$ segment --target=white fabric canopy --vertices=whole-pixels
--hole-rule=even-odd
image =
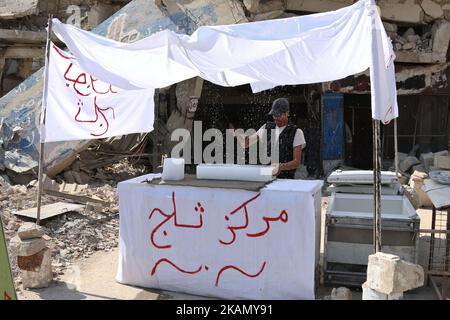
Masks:
[[[373,0],[362,0],[352,5],[335,11],[290,18],[233,25],[200,27],[190,36],[177,34],[167,29],[131,44],[120,43],[62,23],[54,18],[54,32],[68,47],[77,58],[82,68],[99,79],[123,89],[161,88],[197,76],[222,86],[232,86],[251,84],[253,91],[256,92],[280,85],[287,85],[315,83],[340,79],[371,68],[372,117],[386,123],[398,116],[393,61],[395,57],[391,43],[385,32],[378,12],[372,4]]]

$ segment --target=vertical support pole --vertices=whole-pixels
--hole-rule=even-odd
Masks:
[[[43,96],[42,101],[42,105],[40,117],[40,134],[39,155],[38,178],[37,206],[37,211],[36,224],[39,225],[40,223],[41,203],[42,201],[43,177],[43,167],[44,159],[45,145],[43,141],[43,137],[45,128],[45,116],[47,104],[48,80],[48,72],[50,49],[50,43],[52,28],[52,21],[53,15],[49,14],[48,23],[46,45],[46,50],[44,80]]]
[[[375,253],[381,251],[381,218],[380,214],[381,194],[381,170],[380,147],[380,120],[372,120],[373,134],[373,158],[374,180],[374,205],[373,228],[373,237],[374,251]]]
[[[397,180],[399,177],[398,158],[398,143],[397,124],[397,118],[394,118],[394,149],[395,154],[394,155],[395,169]]]

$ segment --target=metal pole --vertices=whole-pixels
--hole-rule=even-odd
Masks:
[[[374,204],[373,227],[373,239],[374,251],[375,253],[381,251],[381,221],[380,212],[381,194],[380,190],[381,178],[381,170],[380,147],[380,120],[372,120],[373,134],[373,159],[374,181]]]
[[[399,179],[399,175],[398,160],[398,144],[397,125],[397,118],[394,118],[394,145],[395,151],[394,149],[395,155],[394,153],[395,170],[397,179]]]
[[[44,78],[44,85],[43,92],[42,105],[40,117],[40,139],[41,141],[39,145],[39,156],[38,179],[37,206],[37,213],[36,224],[39,225],[40,223],[41,203],[42,199],[43,180],[43,168],[45,145],[43,141],[43,136],[45,128],[45,116],[47,103],[48,81],[48,70],[50,50],[50,43],[52,28],[52,22],[53,14],[49,14],[48,23],[46,45],[46,56]]]
[[[381,205],[381,151],[380,128],[380,120],[376,120],[376,142],[377,140],[376,149],[376,159],[377,165],[376,170],[376,174],[377,182],[376,180],[377,190],[375,199],[376,205],[376,245],[377,251],[375,252],[381,251],[381,213],[380,209]]]

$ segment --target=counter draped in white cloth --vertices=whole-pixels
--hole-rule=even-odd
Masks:
[[[387,35],[373,0],[361,0],[352,5],[335,11],[290,18],[221,26],[201,26],[190,36],[175,33],[169,30],[164,30],[130,44],[120,43],[60,22],[54,18],[53,23],[54,32],[68,47],[77,59],[81,67],[96,78],[123,89],[161,88],[197,76],[222,86],[251,85],[254,92],[271,88],[275,86],[314,83],[341,79],[371,68],[372,117],[385,123],[398,116],[393,58],[395,58],[391,42]]]
[[[119,266],[116,279],[121,283],[206,296],[233,299],[314,299],[315,275],[319,255],[320,233],[320,205],[322,180],[277,180],[257,192],[234,189],[215,189],[184,186],[156,185],[141,182],[159,176],[155,173],[118,183],[120,215]]]

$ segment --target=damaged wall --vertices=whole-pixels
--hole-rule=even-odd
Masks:
[[[241,3],[224,0],[212,1],[201,0],[183,1],[158,1],[134,0],[94,29],[93,32],[123,42],[133,42],[160,30],[167,29],[186,34],[191,34],[201,25],[229,24],[247,21]],[[7,94],[0,99],[0,117],[11,127],[20,126],[20,137],[17,142],[9,143],[9,151],[21,156],[25,156],[37,160],[37,153],[39,141],[38,122],[41,102],[42,88],[42,69],[35,73]],[[91,143],[87,141],[71,141],[73,142],[53,143],[46,144],[45,159],[45,167],[48,175],[53,176],[69,165],[75,158],[79,151],[87,147]]]

